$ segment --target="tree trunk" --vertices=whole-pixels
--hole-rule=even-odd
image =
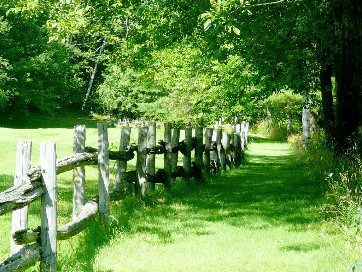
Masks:
[[[359,0],[345,0],[342,4],[339,18],[337,18],[339,28],[340,48],[337,58],[336,76],[337,86],[337,112],[336,116],[337,132],[336,138],[337,142],[337,151],[341,153],[350,148],[355,146],[359,138],[359,126],[361,125],[362,113],[360,100],[362,95],[362,66],[361,62],[362,48],[362,25],[361,21],[362,15],[362,2]]]
[[[86,104],[90,95],[90,94],[93,84],[97,70],[100,60],[105,48],[107,42],[105,37],[103,40],[103,41],[102,45],[100,49],[100,51],[95,63],[94,69],[93,69],[91,77],[89,83],[87,91],[85,97],[83,101],[82,109],[83,111],[86,106]]]
[[[331,143],[335,137],[335,118],[333,104],[332,83],[331,79],[332,73],[332,68],[330,64],[326,65],[322,64],[320,72],[320,79],[322,103],[322,111],[323,127],[327,136],[328,143]]]

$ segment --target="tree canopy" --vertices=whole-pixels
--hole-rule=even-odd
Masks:
[[[359,0],[282,0],[269,2],[258,0],[179,0],[175,1],[159,0],[110,0],[104,1],[56,0],[36,1],[13,0],[0,4],[0,109],[5,112],[14,107],[21,111],[54,112],[65,109],[81,107],[87,88],[92,92],[86,109],[121,117],[170,120],[182,122],[210,122],[219,116],[231,117],[240,115],[254,124],[267,116],[269,97],[288,89],[291,95],[286,101],[300,101],[297,95],[306,96],[305,103],[311,104],[330,140],[343,149],[349,146],[350,139],[359,139],[361,123],[361,36],[361,4]],[[301,113],[293,113],[293,118],[299,122]]]

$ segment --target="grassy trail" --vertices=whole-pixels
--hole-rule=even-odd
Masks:
[[[137,209],[128,214],[126,228],[124,221],[118,223],[121,229],[95,256],[93,267],[98,271],[281,271],[346,271],[353,255],[349,246],[340,233],[334,232],[329,222],[324,222],[319,210],[319,192],[313,188],[303,172],[303,168],[295,159],[288,144],[256,140],[249,147],[247,163],[239,169],[235,169],[220,177],[214,178],[206,187],[187,189],[181,186],[174,190],[173,196],[163,204],[156,207]]]
[[[171,195],[163,194],[161,185],[157,203],[153,206],[146,207],[133,197],[111,205],[111,228],[107,231],[101,228],[99,222],[94,222],[87,230],[73,238],[58,243],[58,262],[60,271],[222,271],[286,271],[307,272],[344,271],[358,256],[344,236],[334,228],[332,223],[324,220],[320,210],[320,205],[323,201],[318,190],[305,176],[303,166],[298,163],[289,145],[255,138],[249,147],[246,163],[241,167],[230,171],[218,177],[214,177],[203,186],[186,187],[182,181],[175,181]],[[37,165],[39,141],[56,141],[59,158],[69,155],[72,149],[72,129],[64,128],[30,129],[10,129],[0,128],[0,148],[2,152],[2,164],[0,164],[1,192],[12,185],[16,142],[26,138],[35,140],[33,151],[34,165]],[[58,176],[58,224],[67,223],[71,214],[72,190],[71,171]],[[4,259],[9,253],[10,214],[0,218],[0,260]],[[96,193],[98,172],[97,167],[90,166],[86,171],[86,190],[88,198]],[[31,229],[39,225],[39,202],[31,204],[29,221]],[[87,132],[87,141],[90,146],[97,146],[97,130],[91,127]],[[110,140],[116,147],[120,130],[114,128],[110,130]],[[162,156],[158,156],[156,162],[157,167],[162,167]],[[111,167],[113,178],[115,168]]]

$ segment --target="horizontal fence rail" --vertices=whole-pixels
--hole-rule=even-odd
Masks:
[[[56,271],[57,241],[68,239],[84,230],[95,217],[99,215],[103,224],[107,227],[109,216],[109,201],[119,200],[130,194],[134,193],[144,199],[154,192],[156,184],[162,184],[167,191],[171,190],[172,181],[179,177],[183,179],[187,185],[192,177],[199,183],[204,183],[211,172],[218,173],[241,164],[248,141],[248,122],[240,122],[236,119],[234,125],[227,125],[222,129],[222,120],[218,121],[214,127],[203,128],[186,126],[184,130],[184,140],[180,141],[181,132],[179,128],[172,128],[171,123],[164,123],[164,138],[156,144],[156,122],[144,123],[137,123],[138,129],[138,138],[137,145],[130,145],[131,126],[128,120],[120,121],[120,143],[118,151],[109,150],[108,131],[106,124],[98,124],[98,147],[86,147],[86,126],[76,126],[74,132],[73,155],[56,161],[56,147],[54,143],[41,143],[40,156],[40,166],[31,168],[31,150],[32,144],[29,140],[18,144],[14,186],[0,193],[0,215],[12,212],[11,248],[11,256],[0,264],[0,272],[11,271],[23,271],[40,261],[40,271]],[[71,222],[57,227],[57,174],[73,170],[73,209]],[[99,172],[98,185],[98,194],[89,200],[85,200],[85,172],[83,168],[88,165],[98,165]],[[38,199],[41,199],[41,225],[33,230],[28,230],[28,205]],[[109,160],[117,161],[117,168],[114,180],[114,188],[110,188]],[[164,155],[164,168],[156,171],[155,156],[160,154]],[[136,170],[127,170],[127,162],[136,158]],[[182,156],[182,166],[178,164],[179,152]]]

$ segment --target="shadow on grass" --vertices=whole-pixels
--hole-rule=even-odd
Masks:
[[[249,138],[249,143],[281,143],[286,142],[285,140],[277,139],[273,139],[265,137],[255,135],[251,135]]]
[[[322,196],[320,188],[307,179],[303,171],[303,166],[291,155],[268,156],[260,155],[247,157],[247,161],[240,167],[219,176],[212,177],[206,185],[199,186],[194,183],[187,188],[181,180],[174,181],[172,193],[168,195],[161,192],[157,197],[158,201],[154,206],[146,207],[137,199],[131,198],[112,206],[112,223],[109,231],[105,231],[99,223],[94,223],[86,232],[74,255],[67,259],[67,263],[82,266],[77,268],[80,271],[93,271],[93,263],[100,248],[106,245],[114,238],[125,235],[137,235],[148,234],[156,237],[158,243],[166,244],[173,242],[174,235],[209,235],[213,233],[207,228],[210,224],[221,222],[237,228],[264,229],[280,226],[285,226],[296,231],[303,231],[309,223],[318,223],[321,219],[317,208]],[[319,245],[309,244],[294,244],[283,249],[287,251],[299,251],[303,252],[316,249]]]
[[[13,184],[14,177],[10,175],[2,174],[0,176],[0,192],[2,192],[6,190],[12,186]]]
[[[104,120],[97,119],[83,113],[71,112],[66,112],[66,117],[64,113],[44,114],[35,114],[25,113],[21,115],[0,115],[0,127],[19,129],[21,128],[24,129],[49,128],[72,128],[76,125],[84,125],[89,128],[97,128],[97,122],[104,122]]]

